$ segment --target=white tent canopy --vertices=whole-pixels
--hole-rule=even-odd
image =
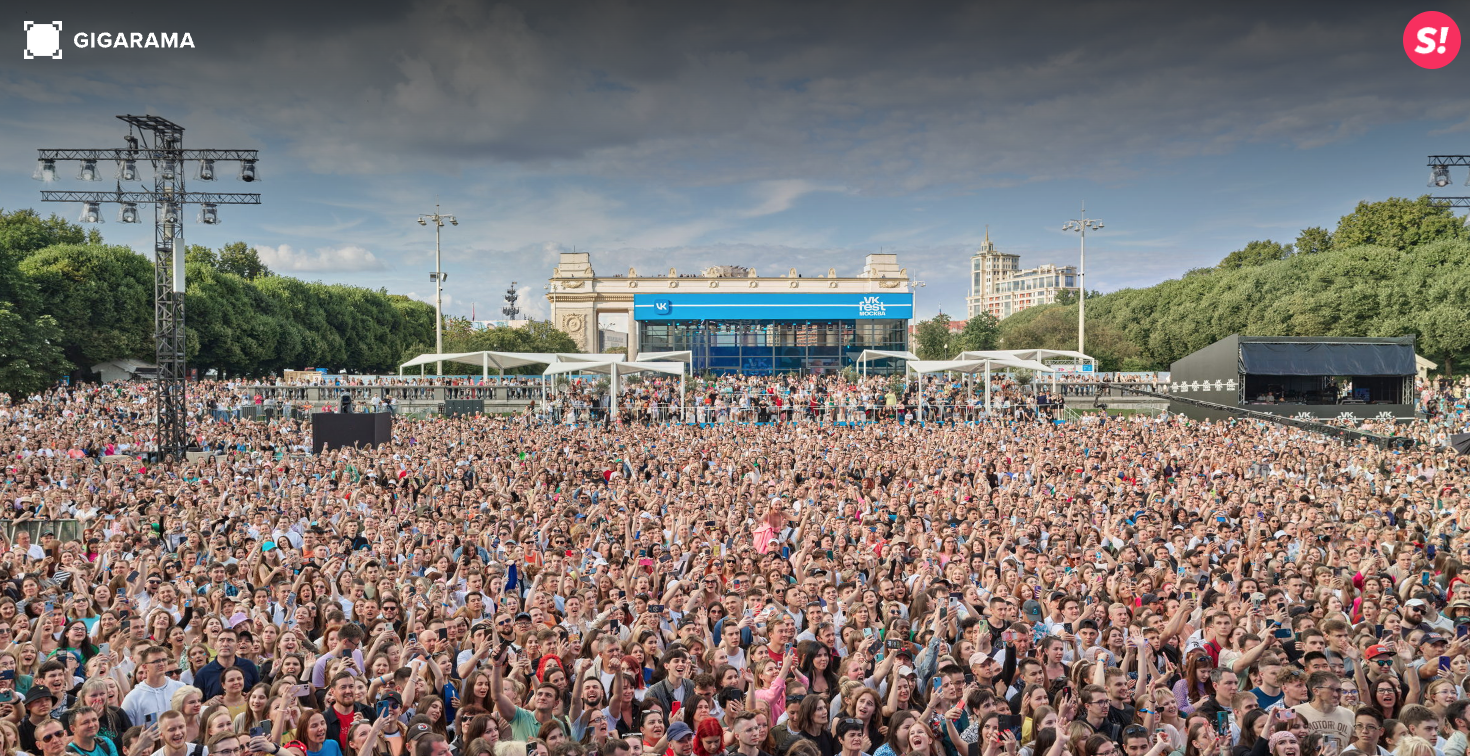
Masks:
[[[1074,350],[1025,349],[1021,350],[986,350],[962,352],[956,359],[1011,358],[1015,359],[1039,361],[1048,359],[1063,358],[1077,359],[1091,363],[1095,363],[1095,358]]]
[[[906,361],[917,361],[919,358],[911,352],[905,351],[871,350],[864,349],[860,354],[855,361],[860,369],[865,369],[868,362],[881,359],[898,359]]]
[[[623,355],[582,354],[578,353],[528,353],[485,351],[437,354],[423,354],[400,365],[400,376],[406,368],[440,362],[451,362],[481,366],[483,376],[487,377],[491,367],[501,370],[530,365],[555,364],[565,362],[606,361],[623,361]]]
[[[677,351],[657,352],[641,352],[637,354],[634,361],[639,362],[650,362],[673,361],[688,363],[692,362],[692,351],[688,350],[681,350]]]
[[[611,412],[616,416],[618,399],[618,378],[623,376],[647,372],[676,375],[681,377],[680,396],[683,397],[683,380],[686,373],[686,364],[678,361],[643,361],[627,362],[611,359],[593,361],[567,361],[548,365],[542,376],[548,377],[559,374],[572,373],[590,373],[611,375]],[[602,355],[609,358],[620,355]]]
[[[968,355],[982,354],[975,352],[962,353],[961,359],[928,361],[922,360],[912,360],[906,363],[906,370],[913,373],[924,374],[952,372],[971,374],[979,372],[984,373],[985,385],[985,409],[988,415],[991,408],[991,384],[990,373],[998,369],[1021,369],[1039,372],[1055,372],[1054,368],[1032,359],[1020,359],[1003,354],[969,359],[962,358]],[[923,401],[919,402],[919,418],[922,422]]]

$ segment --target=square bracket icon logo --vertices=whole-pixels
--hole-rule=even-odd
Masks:
[[[61,21],[42,22],[24,21],[24,27],[27,38],[26,47],[24,51],[24,59],[30,60],[39,57],[45,57],[58,60],[63,58],[63,52],[61,42],[61,33],[63,26]]]

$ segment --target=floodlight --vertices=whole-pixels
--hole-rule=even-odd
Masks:
[[[121,204],[119,215],[119,221],[123,223],[138,223],[139,219],[137,203],[129,202]]]
[[[80,218],[80,222],[87,223],[104,223],[100,211],[100,203],[94,202],[87,202],[83,204],[83,210]]]
[[[53,159],[42,159],[38,161],[37,167],[33,174],[33,178],[45,182],[53,182],[56,178],[56,161]]]
[[[212,159],[204,159],[199,161],[196,177],[201,180],[211,181],[216,179],[214,165],[215,161]]]
[[[92,159],[87,159],[82,161],[77,178],[84,181],[100,181],[101,179],[97,167],[97,161]]]
[[[164,160],[162,166],[160,173],[161,178],[170,181],[175,178],[175,164],[173,160]]]
[[[213,203],[204,203],[198,215],[198,222],[205,225],[219,225],[219,219],[217,205]]]
[[[132,159],[126,159],[120,163],[118,174],[118,179],[121,181],[134,182],[139,180],[139,174],[136,160]]]
[[[239,175],[240,180],[246,182],[255,182],[258,178],[255,160],[244,160],[241,164]]]
[[[1432,167],[1431,179],[1429,185],[1435,187],[1443,187],[1448,186],[1451,182],[1451,178],[1447,166],[1443,165],[1437,165]]]

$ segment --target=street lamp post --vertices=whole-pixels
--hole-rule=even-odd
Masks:
[[[1086,217],[1084,203],[1081,218],[1070,220],[1063,225],[1062,230],[1079,232],[1081,249],[1078,274],[1079,304],[1079,319],[1078,352],[1085,355],[1085,245],[1086,233],[1089,229],[1094,230],[1100,230],[1105,226],[1100,219],[1090,219]]]
[[[446,220],[452,225],[457,226],[457,220],[453,215],[440,213],[437,202],[435,212],[431,214],[421,214],[418,218],[419,225],[427,225],[432,221],[435,226],[435,270],[431,275],[431,280],[436,286],[435,302],[436,312],[436,354],[443,355],[442,285],[446,277],[441,268],[440,231]],[[443,376],[443,361],[436,362],[438,375]]]

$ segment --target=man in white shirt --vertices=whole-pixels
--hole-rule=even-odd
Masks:
[[[154,723],[162,713],[171,709],[173,693],[186,686],[182,681],[167,677],[167,660],[170,655],[167,649],[159,646],[152,646],[143,652],[142,663],[146,677],[135,686],[123,700],[122,708],[132,722],[145,726]]]

